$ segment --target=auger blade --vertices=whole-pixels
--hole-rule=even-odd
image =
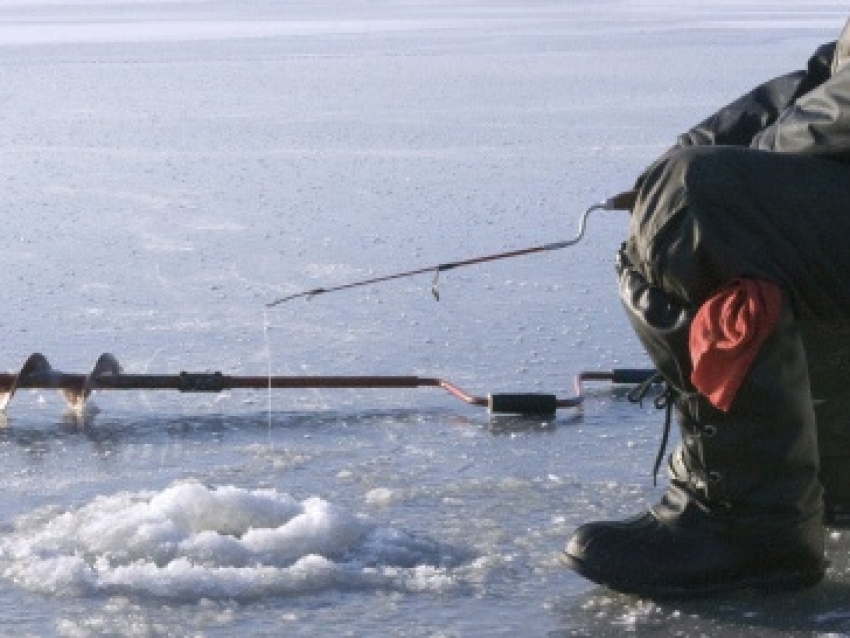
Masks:
[[[90,373],[85,379],[81,387],[59,387],[60,392],[70,408],[75,411],[80,412],[84,410],[87,400],[93,389],[96,389],[98,379],[105,376],[116,376],[120,374],[122,370],[117,360],[112,354],[104,353],[99,357]]]
[[[46,358],[41,353],[34,353],[27,358],[17,375],[14,376],[11,385],[7,386],[0,394],[0,411],[5,410],[15,393],[22,380],[30,376],[35,375],[46,378],[50,376],[52,372],[52,368]]]

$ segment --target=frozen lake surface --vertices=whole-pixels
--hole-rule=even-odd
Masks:
[[[629,187],[637,174],[683,130],[759,81],[801,67],[818,44],[836,37],[847,16],[844,2],[576,0],[276,2],[272,0],[6,0],[0,7],[2,196],[3,367],[12,372],[33,352],[43,352],[57,370],[87,373],[101,352],[113,352],[129,374],[219,370],[230,375],[437,375],[471,392],[532,391],[571,396],[578,371],[648,365],[616,300],[612,257],[627,227],[623,213],[597,213],[582,244],[563,251],[445,272],[435,304],[428,275],[264,309],[268,301],[300,290],[571,238],[583,208]],[[0,634],[21,636],[365,636],[844,635],[850,632],[849,536],[834,532],[828,541],[832,567],[825,585],[800,595],[765,598],[739,596],[692,603],[654,604],[595,587],[558,565],[558,553],[573,528],[590,519],[632,515],[659,496],[650,474],[660,435],[661,414],[628,403],[623,392],[596,384],[583,410],[563,410],[554,420],[494,418],[437,390],[234,391],[212,396],[148,392],[98,393],[88,414],[72,415],[53,392],[22,391],[13,398],[0,431]]]

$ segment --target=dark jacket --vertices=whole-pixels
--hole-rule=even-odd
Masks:
[[[789,153],[817,154],[850,161],[850,21],[848,21],[838,41],[821,46],[810,59],[806,70],[784,75],[762,84],[722,109],[677,139],[677,147],[700,145],[723,145],[746,146],[761,150]]]

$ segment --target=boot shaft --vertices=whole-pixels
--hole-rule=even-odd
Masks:
[[[695,310],[646,282],[621,253],[619,265],[621,298],[636,332],[655,364],[672,388],[676,403],[681,436],[680,448],[671,461],[671,479],[707,507],[745,519],[758,518],[776,522],[802,520],[821,515],[822,495],[818,475],[818,442],[805,351],[800,333],[788,303],[783,302],[777,324],[762,345],[728,411],[717,410],[690,383],[691,361],[688,346],[688,334]]]

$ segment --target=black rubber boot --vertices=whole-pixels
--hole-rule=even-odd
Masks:
[[[562,561],[586,578],[622,592],[656,598],[704,595],[746,588],[765,590],[792,590],[817,584],[825,574],[822,493],[818,477],[818,446],[804,347],[789,307],[783,307],[777,327],[763,344],[728,412],[716,410],[690,386],[686,335],[690,320],[689,310],[649,285],[626,263],[621,271],[621,293],[639,337],[671,387],[681,427],[681,442],[670,462],[670,484],[661,502],[642,515],[625,521],[586,523],[568,541]]]
[[[814,409],[816,417],[820,455],[820,478],[824,491],[824,520],[828,527],[850,528],[850,331],[827,328],[809,323],[801,326],[809,367]]]

